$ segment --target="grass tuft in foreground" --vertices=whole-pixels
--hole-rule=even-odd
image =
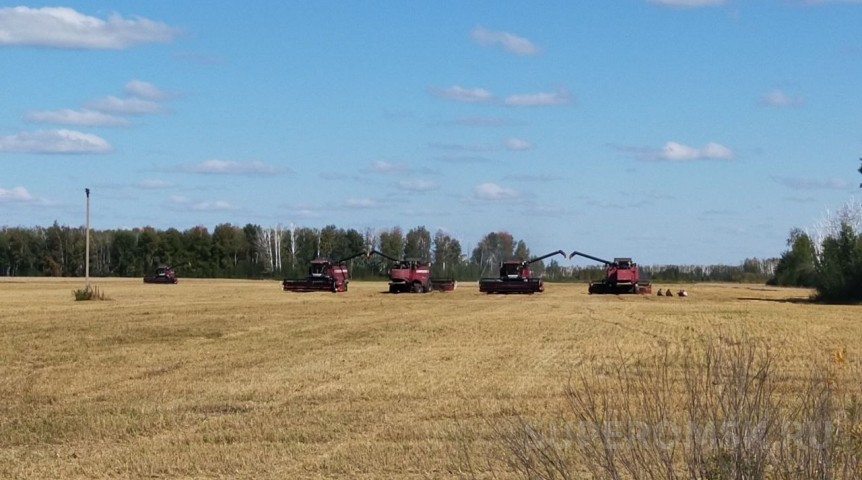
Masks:
[[[73,290],[73,295],[76,301],[101,300],[109,300],[104,291],[100,290],[98,286],[87,286],[86,288]]]

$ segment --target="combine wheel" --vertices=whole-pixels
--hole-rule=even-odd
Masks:
[[[395,294],[399,293],[399,291],[396,286],[392,285],[390,285],[389,288],[389,293]]]
[[[423,288],[421,284],[417,282],[412,284],[412,292],[415,293],[423,293]]]

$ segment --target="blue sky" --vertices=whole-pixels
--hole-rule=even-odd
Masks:
[[[631,256],[641,263],[736,263],[747,257],[779,255],[790,228],[808,225],[855,193],[862,146],[862,1],[661,0],[494,2],[258,2],[208,8],[199,3],[152,0],[145,2],[0,3],[0,225],[84,224],[84,187],[91,187],[94,228],[212,226],[223,222],[366,228],[424,226],[448,231],[468,248],[488,231],[507,230],[537,252],[576,249],[604,257]]]

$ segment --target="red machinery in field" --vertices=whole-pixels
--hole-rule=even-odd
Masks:
[[[652,292],[650,283],[640,284],[639,272],[637,264],[632,262],[631,258],[615,258],[612,262],[576,251],[569,255],[570,259],[577,255],[603,263],[607,266],[605,279],[601,281],[590,282],[588,290],[590,294],[649,294]]]
[[[153,274],[144,277],[142,282],[149,284],[174,284],[179,283],[175,273],[172,268],[166,265],[160,265]]]
[[[347,291],[349,281],[348,270],[344,262],[363,255],[367,255],[366,252],[360,252],[345,258],[333,261],[330,257],[319,257],[311,261],[308,271],[308,277],[300,279],[285,279],[282,283],[282,287],[284,291],[307,292],[314,291],[330,291],[334,293]]]
[[[530,294],[544,291],[544,285],[541,278],[533,277],[533,273],[530,264],[558,254],[566,256],[565,252],[560,250],[539,257],[527,260],[512,260],[500,263],[500,278],[482,278],[479,282],[479,286],[480,292],[484,292],[489,294],[496,293],[525,293]]]
[[[389,293],[409,292],[418,293],[426,293],[433,290],[442,291],[452,291],[458,286],[454,278],[430,278],[430,263],[417,259],[405,258],[400,260],[373,249],[368,255],[377,254],[393,262],[388,271],[389,281]]]

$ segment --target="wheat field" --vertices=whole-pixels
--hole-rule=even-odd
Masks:
[[[785,372],[804,371],[811,362],[832,359],[854,366],[862,346],[860,307],[815,305],[804,302],[810,291],[743,285],[685,285],[690,297],[622,296],[589,296],[584,285],[547,284],[545,294],[494,296],[480,294],[475,283],[461,283],[455,292],[387,295],[385,283],[352,283],[347,293],[284,293],[276,281],[180,280],[179,285],[144,285],[137,279],[98,279],[95,283],[109,296],[107,301],[74,302],[71,290],[81,286],[81,279],[0,279],[0,478],[459,478],[458,452],[466,449],[479,459],[493,443],[488,420],[514,411],[537,420],[565,414],[564,389],[569,379],[612,357],[646,357],[661,349],[682,350],[701,338],[744,337],[767,343]]]

